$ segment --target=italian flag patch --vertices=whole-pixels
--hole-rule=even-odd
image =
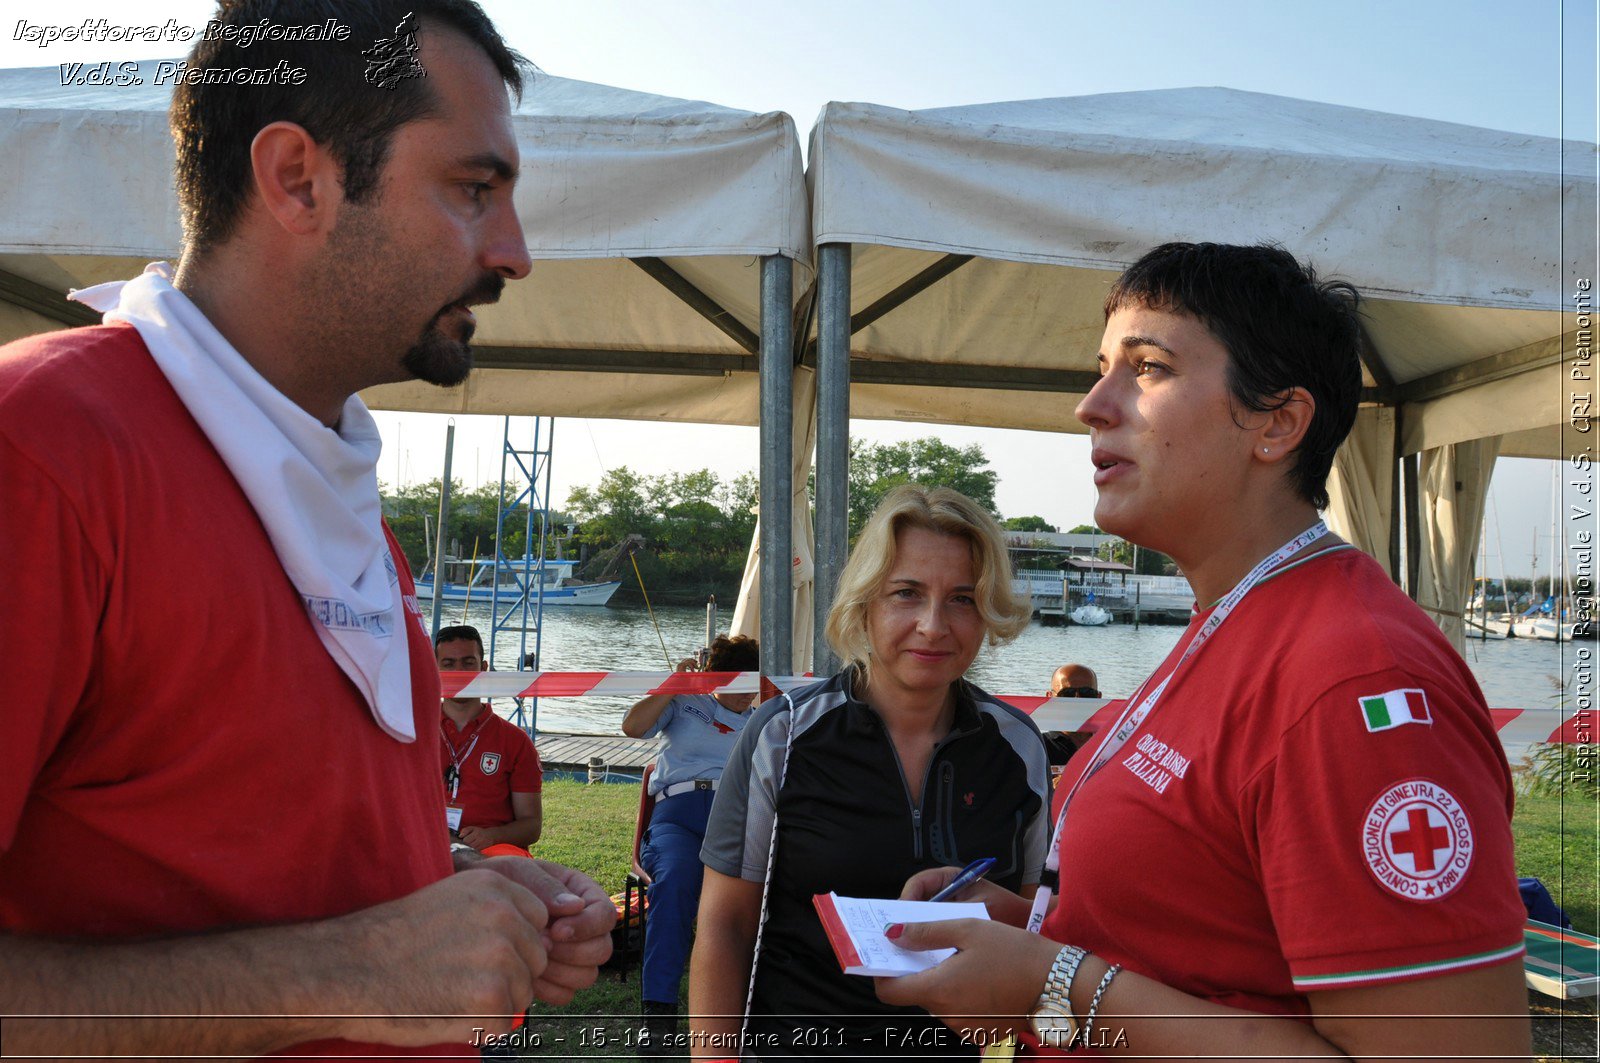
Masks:
[[[1407,724],[1431,724],[1431,717],[1423,689],[1400,689],[1358,699],[1368,732],[1380,732]]]

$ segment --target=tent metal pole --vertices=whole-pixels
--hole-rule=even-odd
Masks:
[[[855,316],[850,325],[851,334],[859,332],[944,278],[971,261],[976,256],[959,254],[946,254],[934,263],[894,289]]]
[[[854,316],[850,323],[849,332],[854,335],[929,288],[973,259],[972,255],[947,254],[900,285]],[[802,361],[808,365],[815,356],[817,341],[807,341],[804,346]]]
[[[101,324],[101,314],[85,305],[69,301],[64,294],[5,270],[0,270],[0,302],[9,303],[70,327]]]
[[[793,326],[791,312],[793,281],[792,261],[779,254],[762,259],[761,290],[761,330],[759,395],[760,473],[760,649],[762,672],[771,675],[790,675],[792,632],[792,522]]]
[[[1397,586],[1403,586],[1401,536],[1402,479],[1400,468],[1402,445],[1402,408],[1397,405],[1394,409],[1394,427],[1391,458],[1389,464],[1390,486],[1390,509],[1388,555],[1388,573]]]
[[[455,425],[453,417],[447,424],[443,472],[441,483],[437,537],[434,553],[433,594],[431,620],[431,634],[436,639],[440,629],[442,608],[447,585],[446,576],[441,574],[446,547],[449,541],[447,531],[450,519],[453,451]],[[472,576],[467,578],[470,585]]]
[[[818,273],[816,520],[816,547],[814,593],[815,616],[813,646],[813,671],[819,675],[831,675],[840,666],[825,638],[825,627],[848,551],[848,520],[851,244],[828,244],[819,248]]]
[[[1401,459],[1404,472],[1404,497],[1406,533],[1406,548],[1407,592],[1413,601],[1417,600],[1420,588],[1421,546],[1421,533],[1419,495],[1419,454],[1410,454]]]
[[[637,267],[655,279],[692,309],[734,341],[750,355],[758,352],[759,338],[735,318],[733,314],[694,285],[660,258],[652,257],[628,259]]]

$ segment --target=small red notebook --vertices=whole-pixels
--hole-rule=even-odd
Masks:
[[[894,923],[917,923],[969,918],[988,919],[987,908],[980,902],[933,902],[841,897],[833,893],[814,895],[813,901],[826,934],[844,973],[877,977],[893,977],[929,969],[955,953],[954,949],[915,951],[903,949],[883,935],[885,928]]]

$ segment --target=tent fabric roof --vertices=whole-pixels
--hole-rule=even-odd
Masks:
[[[780,253],[796,260],[795,302],[809,286],[812,243],[853,243],[852,313],[868,307],[932,266],[954,270],[855,333],[854,417],[1081,431],[1070,410],[1091,382],[1102,298],[1115,273],[1153,244],[1171,239],[1271,240],[1362,287],[1380,386],[1401,406],[1405,452],[1498,433],[1505,453],[1555,454],[1563,415],[1560,355],[1566,277],[1594,231],[1595,146],[1212,87],[905,111],[865,104],[829,103],[812,135],[813,228],[791,119],[540,75],[532,80],[514,118],[526,164],[515,196],[535,262],[532,278],[479,315],[479,374],[458,390],[403,383],[367,392],[369,404],[399,410],[605,416],[754,424],[758,401],[751,340],[759,325],[760,256]],[[174,255],[180,238],[165,112],[171,87],[154,85],[155,61],[138,64],[144,86],[63,87],[58,67],[0,71],[0,271],[55,292],[137,274],[148,259]],[[0,315],[6,336],[36,330],[40,320],[23,300]]]
[[[862,103],[829,103],[812,133],[815,241],[876,244],[1021,261],[1121,270],[1151,246],[1173,239],[1211,239],[1221,242],[1278,241],[1383,298],[1520,309],[1561,309],[1564,284],[1550,218],[1559,217],[1560,196],[1591,191],[1595,146],[1224,88],[1191,88],[907,111]]]
[[[476,343],[486,372],[458,390],[406,384],[374,389],[363,395],[374,407],[415,411],[645,417],[754,424],[758,406],[749,337],[759,332],[760,258],[778,253],[796,261],[795,298],[807,288],[810,272],[809,214],[797,135],[787,114],[760,114],[539,74],[530,80],[513,116],[524,164],[514,197],[535,265],[529,281],[509,287],[501,303],[481,309]],[[0,70],[0,270],[56,292],[138,274],[148,260],[176,256],[182,232],[170,174],[173,154],[166,116],[172,86],[156,86],[157,60],[137,64],[143,85],[63,87],[58,67]],[[648,368],[663,354],[720,355],[719,366],[696,377],[591,371],[590,366]],[[661,272],[705,297],[722,328],[665,285]],[[20,310],[0,322],[32,323],[33,315]]]
[[[906,111],[862,103],[829,103],[811,134],[810,170],[816,244],[852,243],[852,316],[870,307],[930,268],[951,267],[948,275],[854,331],[852,416],[1080,431],[1070,409],[1092,383],[1104,295],[1115,275],[1149,248],[1172,239],[1279,243],[1326,275],[1360,286],[1378,374],[1367,381],[1403,405],[1407,453],[1485,435],[1513,435],[1517,447],[1542,454],[1562,416],[1559,344],[1569,277],[1584,275],[1578,259],[1593,242],[1596,146],[1221,88],[1195,88]],[[1479,377],[1475,369],[1496,358],[1512,366]]]
[[[792,119],[780,113],[761,114],[540,74],[530,79],[514,115],[524,165],[516,196],[532,255],[537,258],[655,255],[782,254],[809,264],[809,222]],[[172,147],[166,124],[172,86],[155,84],[160,60],[138,62],[139,85],[63,86],[59,67],[0,70],[0,112],[8,112],[0,128],[7,208],[0,216],[0,253],[24,254],[42,249],[76,255],[175,255],[181,236],[171,180]],[[548,207],[553,200],[563,204],[559,215]],[[50,181],[24,179],[48,172]]]

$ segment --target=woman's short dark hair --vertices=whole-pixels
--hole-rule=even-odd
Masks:
[[[1298,494],[1320,510],[1329,506],[1326,481],[1337,450],[1353,426],[1361,390],[1359,294],[1348,282],[1321,280],[1281,247],[1174,242],[1162,245],[1145,254],[1118,278],[1104,302],[1105,317],[1130,305],[1194,316],[1229,352],[1228,380],[1234,401],[1255,413],[1275,410],[1287,402],[1283,394],[1293,387],[1303,387],[1314,399],[1314,417],[1295,453],[1292,477]]]
[[[220,0],[217,12],[188,55],[184,77],[175,88],[169,118],[176,149],[175,178],[188,248],[202,254],[230,238],[253,187],[250,147],[258,131],[275,121],[287,121],[302,126],[341,165],[343,194],[351,202],[363,202],[376,190],[395,129],[433,113],[438,99],[426,77],[403,77],[381,86],[367,79],[368,60],[362,53],[381,39],[393,38],[401,21],[411,14],[423,28],[446,26],[480,46],[511,90],[520,96],[526,60],[508,48],[488,17],[473,0]],[[272,77],[261,83],[206,83],[204,71],[303,69],[304,78]],[[349,29],[343,40],[275,40],[270,28],[326,25]],[[264,23],[269,31],[250,33]]]
[[[747,636],[734,636],[718,635],[712,643],[707,656],[706,671],[719,672],[746,672],[759,671],[759,645],[757,640]]]

